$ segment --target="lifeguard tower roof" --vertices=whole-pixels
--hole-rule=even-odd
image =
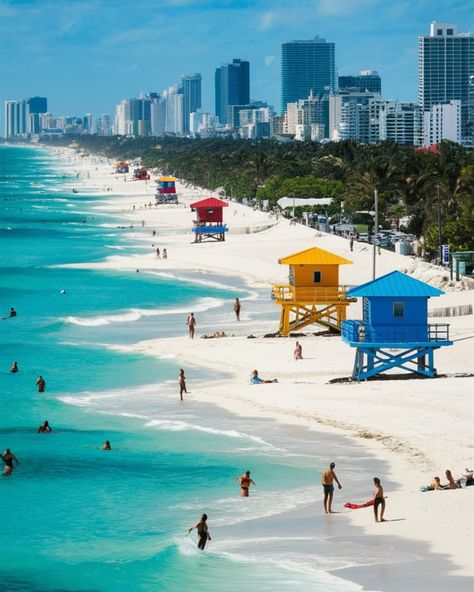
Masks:
[[[175,182],[176,180],[176,178],[168,176],[164,176],[164,177],[159,178],[159,181],[164,182]]]
[[[443,295],[444,292],[423,282],[398,271],[394,271],[376,279],[351,289],[346,293],[350,297],[430,297]]]
[[[207,208],[207,209],[227,207],[229,204],[226,202],[213,197],[209,197],[205,199],[191,204],[190,205],[191,208]]]
[[[335,265],[350,264],[353,262],[332,253],[316,247],[313,247],[308,249],[298,252],[278,260],[279,264],[288,265]]]

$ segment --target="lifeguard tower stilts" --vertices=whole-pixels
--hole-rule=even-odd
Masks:
[[[344,322],[342,328],[342,339],[356,350],[353,377],[357,380],[364,380],[396,368],[427,377],[436,377],[436,370],[434,366],[434,350],[453,343],[449,338],[449,324],[428,324],[428,315],[427,304],[428,298],[443,295],[442,291],[398,271],[397,270],[348,291],[348,297],[362,297],[363,320],[349,320]]]
[[[176,192],[176,179],[173,177],[167,177],[165,176],[160,178],[156,181],[157,185],[157,190],[155,196],[157,203],[178,203],[178,196]]]
[[[311,324],[318,324],[333,331],[340,332],[342,323],[346,318],[347,307],[353,299],[346,298],[348,287],[339,285],[339,266],[345,264],[351,264],[351,261],[319,248],[313,247],[278,260],[280,264],[289,265],[289,284],[274,284],[272,291],[272,298],[282,307],[280,320],[279,333],[286,336],[291,332],[298,331]]]
[[[209,197],[205,199],[190,205],[191,209],[196,212],[197,218],[193,223],[192,231],[195,233],[195,243],[200,243],[206,241],[225,241],[225,233],[228,232],[228,228],[223,221],[223,208],[228,206],[228,203],[213,197]]]

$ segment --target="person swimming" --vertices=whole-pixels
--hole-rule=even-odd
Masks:
[[[1,456],[1,457],[5,464],[3,472],[3,476],[10,476],[13,471],[14,461],[18,465],[20,464],[18,460],[14,454],[7,448]]]
[[[9,371],[9,372],[13,373],[17,373],[19,370],[18,364],[15,360],[12,365]]]
[[[197,529],[198,535],[198,542],[197,546],[200,550],[204,550],[205,546],[206,546],[207,540],[212,540],[208,530],[207,521],[207,514],[203,514],[199,522],[188,530],[189,535],[193,529]]]
[[[52,429],[49,424],[48,420],[45,420],[42,425],[38,428],[37,432],[40,433],[47,433],[52,432]]]
[[[99,448],[102,450],[112,450],[111,445],[109,440],[106,440],[104,444]]]
[[[12,307],[10,309],[10,315],[8,316],[12,317],[16,317],[17,315],[17,314],[16,310]]]
[[[38,388],[38,392],[42,392],[41,393],[45,391],[46,385],[44,378],[40,375],[37,380],[36,383],[36,384]]]

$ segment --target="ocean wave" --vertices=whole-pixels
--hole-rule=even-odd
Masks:
[[[95,317],[82,317],[70,316],[59,319],[68,324],[73,324],[78,326],[93,327],[102,326],[119,322],[133,322],[138,320],[143,317],[147,317],[178,314],[185,314],[192,310],[197,312],[201,312],[221,306],[224,300],[212,297],[205,297],[185,307],[175,308],[167,308],[147,309],[133,308],[121,313],[97,316]]]

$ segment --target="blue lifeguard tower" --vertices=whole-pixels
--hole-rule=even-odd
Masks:
[[[364,380],[387,371],[397,368],[427,377],[436,377],[436,370],[434,366],[434,350],[453,343],[449,338],[449,324],[428,324],[428,315],[427,304],[428,298],[443,295],[442,291],[398,271],[394,271],[372,281],[351,289],[347,293],[347,297],[362,297],[363,320],[345,320],[342,325],[342,339],[356,350],[353,377],[357,380]]]

